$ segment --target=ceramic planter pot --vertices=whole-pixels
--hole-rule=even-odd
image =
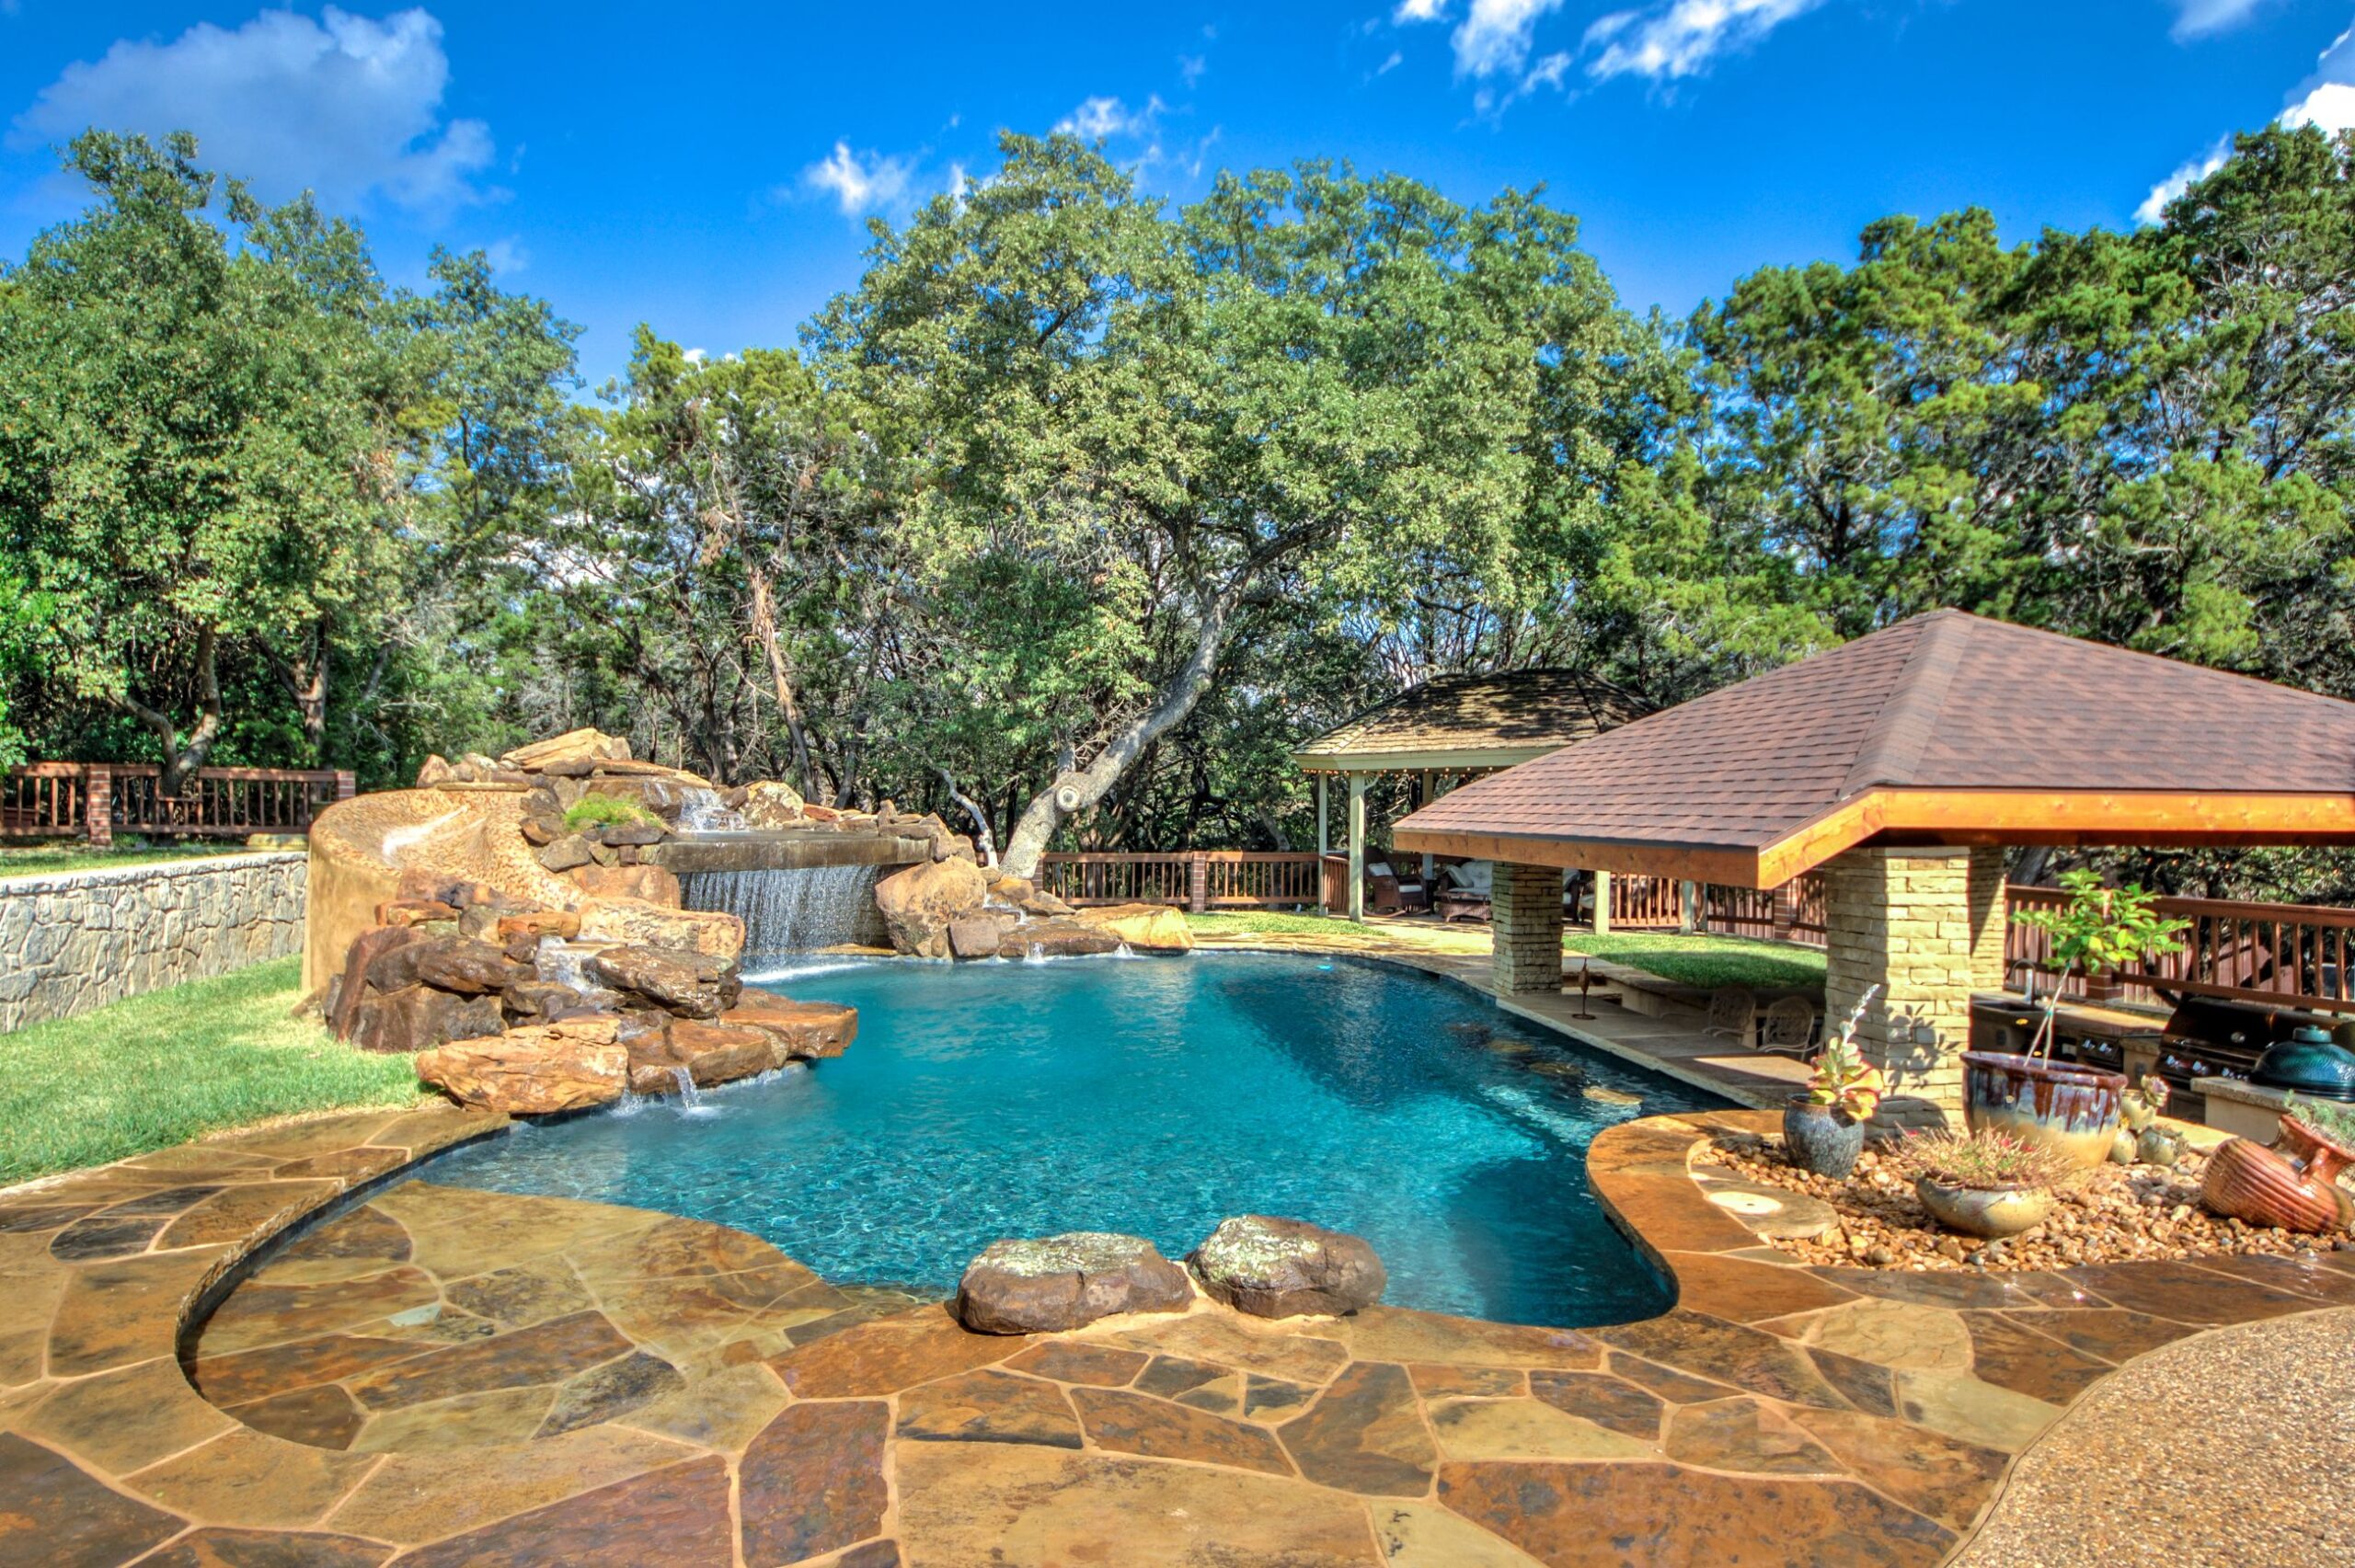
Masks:
[[[2280,1150],[2268,1149],[2243,1139],[2232,1139],[2211,1154],[2202,1179],[2201,1203],[2214,1213],[2249,1223],[2311,1234],[2346,1227],[2355,1219],[2355,1205],[2336,1177],[2355,1160],[2355,1155],[2292,1116],[2280,1118]]]
[[[2047,1188],[1982,1190],[1947,1186],[1924,1176],[1916,1179],[1915,1194],[1935,1219],[1949,1229],[1989,1239],[2012,1236],[2042,1222],[2051,1212],[2055,1196]]]
[[[2061,1066],[2039,1059],[2004,1053],[1964,1052],[1966,1123],[1972,1131],[1993,1129],[2025,1142],[2056,1149],[2080,1168],[2090,1169],[2108,1161],[2122,1114],[2121,1098],[2129,1084],[2124,1075]]]
[[[1852,1120],[1836,1106],[1815,1104],[1803,1094],[1789,1098],[1782,1118],[1786,1150],[1794,1163],[1813,1173],[1835,1179],[1846,1178],[1854,1169],[1865,1142],[1865,1124]]]

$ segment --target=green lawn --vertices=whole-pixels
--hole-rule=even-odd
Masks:
[[[1612,933],[1604,936],[1576,929],[1565,934],[1565,949],[1641,969],[1674,983],[1712,989],[1731,984],[1760,988],[1822,985],[1826,963],[1821,950],[1734,936],[1644,933]]]
[[[243,844],[207,843],[156,845],[122,845],[95,850],[84,842],[0,848],[0,878],[106,869],[140,864],[206,858],[218,855],[248,853]]]
[[[1296,914],[1265,910],[1187,914],[1188,925],[1198,933],[1223,935],[1270,933],[1352,936],[1364,936],[1367,928],[1344,919],[1315,914]]]
[[[115,1160],[181,1142],[204,1133],[297,1113],[409,1103],[420,1094],[408,1057],[366,1054],[339,1044],[316,1024],[290,1016],[299,999],[300,958],[289,957],[115,1003],[78,1017],[39,1024],[0,1037],[0,1184]]]

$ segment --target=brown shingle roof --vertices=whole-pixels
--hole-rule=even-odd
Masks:
[[[1299,747],[1294,754],[1306,767],[1442,767],[1471,755],[1486,759],[1462,765],[1507,765],[1590,739],[1641,715],[1645,708],[1629,693],[1578,672],[1557,669],[1534,669],[1489,674],[1437,677],[1362,712],[1330,732]]]
[[[2054,792],[2052,824],[2073,819],[2059,795],[2355,795],[2355,703],[1944,610],[1915,617],[1851,644],[1764,674],[1448,794],[1398,825],[1401,849],[1448,849],[1433,838],[1511,837],[1637,850],[1727,852],[1787,875],[1886,828],[1923,836],[1930,822],[1852,811],[1861,832],[1811,834],[1807,850],[1781,854],[1799,831],[1887,792]],[[1951,841],[2018,833],[2023,806],[2016,799],[1999,810],[1950,800],[1936,822]],[[2275,818],[2238,815],[2234,841],[2315,841],[2312,815]],[[2180,833],[2107,841],[2193,841]],[[2078,828],[2070,841],[2097,841],[2099,834]]]

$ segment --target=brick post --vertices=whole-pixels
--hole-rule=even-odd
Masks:
[[[1971,932],[1971,984],[1976,991],[2001,991],[2006,987],[2008,927],[2006,868],[2005,853],[2001,847],[1974,847],[1970,853],[1969,877],[1970,918]]]
[[[1775,940],[1788,941],[1792,939],[1798,920],[1797,880],[1793,879],[1772,890],[1771,934]]]
[[[1560,989],[1563,968],[1562,873],[1557,868],[1499,862],[1495,866],[1492,887],[1493,982],[1498,994],[1555,993]]]
[[[355,775],[351,771],[339,770],[335,775],[335,799],[339,802],[353,798],[356,792]]]
[[[93,764],[85,769],[85,823],[88,842],[94,847],[109,847],[111,843],[111,771],[108,766]]]
[[[1189,852],[1188,870],[1189,907],[1190,911],[1198,914],[1206,912],[1209,907],[1208,890],[1207,858],[1201,851]]]
[[[1968,1047],[1974,953],[1970,889],[1970,851],[1959,848],[1870,848],[1847,851],[1824,865],[1828,1013],[1844,1019],[1871,985],[1882,989],[1858,1027],[1857,1041],[1865,1056],[1888,1072],[1890,1091],[1879,1119],[1899,1125],[1961,1125],[1961,1052]]]

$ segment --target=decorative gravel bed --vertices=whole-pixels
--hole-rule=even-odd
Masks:
[[[1779,1139],[1722,1132],[1695,1160],[1751,1181],[1796,1191],[1829,1205],[1839,1218],[1832,1230],[1809,1239],[1772,1238],[1772,1244],[1810,1264],[1924,1270],[1973,1268],[1990,1271],[2032,1271],[2116,1261],[2265,1253],[2290,1256],[2317,1249],[2355,1250],[2355,1237],[2345,1231],[2308,1237],[2210,1216],[2197,1203],[2205,1158],[2190,1152],[2172,1170],[2142,1165],[2098,1167],[2062,1191],[2052,1215],[2045,1222],[2006,1241],[1987,1242],[1941,1230],[1927,1215],[1886,1145],[1868,1146],[1849,1179],[1820,1178],[1786,1162]]]

